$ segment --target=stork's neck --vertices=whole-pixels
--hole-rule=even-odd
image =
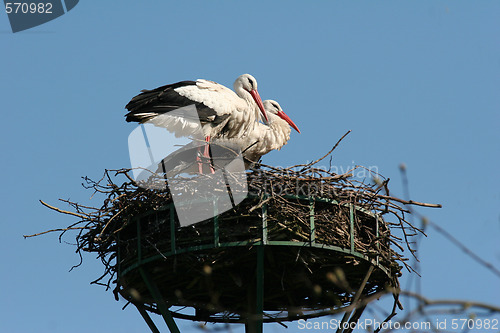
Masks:
[[[233,87],[234,89],[234,90],[238,96],[246,100],[248,99],[248,96],[251,100],[251,96],[249,92],[243,88],[242,84],[238,81],[236,81]]]
[[[273,149],[278,149],[282,147],[290,138],[291,128],[289,124],[285,121],[279,117],[273,114],[269,113],[268,115],[269,119],[269,127],[270,131],[268,131],[269,138],[265,138],[270,142],[274,142],[272,143],[277,147],[273,147]]]
[[[238,96],[246,101],[248,105],[257,107],[258,108],[252,96],[249,91],[244,88],[240,80],[237,80],[234,84],[233,88],[235,92]]]

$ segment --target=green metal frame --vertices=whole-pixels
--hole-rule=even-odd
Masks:
[[[174,255],[216,248],[225,248],[245,246],[257,246],[256,258],[255,313],[246,321],[247,332],[256,333],[263,333],[264,274],[264,255],[266,247],[279,246],[306,247],[323,249],[351,255],[370,263],[370,267],[359,289],[355,295],[352,304],[357,303],[368,280],[375,267],[390,276],[389,270],[380,264],[378,256],[374,259],[356,251],[354,239],[354,221],[356,212],[360,211],[376,219],[376,237],[379,238],[379,215],[352,204],[344,204],[332,199],[294,195],[285,195],[286,199],[309,201],[309,210],[310,236],[308,242],[288,241],[274,241],[268,239],[267,220],[267,202],[261,206],[262,220],[262,238],[258,241],[220,242],[219,235],[219,222],[218,211],[214,210],[214,238],[213,243],[182,248],[177,248],[176,243],[174,203],[161,207],[153,213],[157,214],[160,211],[169,210],[171,250],[170,251],[143,258],[142,254],[141,233],[141,218],[151,215],[151,211],[134,217],[137,222],[137,262],[122,268],[121,261],[120,247],[118,245],[117,262],[118,279],[132,271],[137,270],[154,299],[158,309],[171,333],[179,333],[179,330],[167,305],[163,300],[157,287],[144,268],[145,264],[163,259]],[[316,241],[315,212],[315,202],[320,202],[341,205],[349,208],[350,241],[350,248],[346,249],[338,246],[321,244]],[[152,321],[143,305],[134,303],[153,333],[159,333],[158,329]],[[358,308],[351,318],[359,317],[364,308]],[[352,310],[344,314],[343,322],[347,321],[351,315]],[[257,196],[247,196],[251,199]]]

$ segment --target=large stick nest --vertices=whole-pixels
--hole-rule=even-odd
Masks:
[[[85,177],[84,186],[105,197],[101,207],[95,208],[64,200],[73,208],[70,212],[42,203],[58,212],[75,216],[80,220],[65,228],[46,231],[61,231],[60,238],[69,230],[77,230],[76,241],[77,253],[94,252],[104,265],[104,273],[92,282],[110,287],[115,282],[115,292],[134,302],[142,302],[155,309],[152,298],[137,272],[132,272],[115,280],[118,272],[117,255],[120,251],[121,269],[137,260],[137,221],[141,222],[141,258],[158,256],[162,258],[144,266],[154,274],[154,279],[168,305],[185,305],[204,310],[208,320],[213,313],[225,313],[227,318],[248,308],[247,285],[254,283],[255,261],[255,248],[250,244],[262,241],[262,211],[266,207],[268,240],[311,243],[311,201],[314,209],[315,243],[349,249],[353,240],[355,251],[370,259],[364,261],[349,254],[304,247],[277,247],[266,251],[265,268],[265,309],[272,311],[287,309],[290,317],[290,309],[324,309],[349,305],[357,288],[365,276],[372,258],[387,271],[375,270],[364,289],[365,297],[383,291],[388,285],[393,291],[399,288],[398,280],[402,267],[412,271],[407,262],[408,255],[415,256],[411,238],[422,232],[408,221],[409,205],[440,207],[435,205],[403,200],[389,195],[388,179],[358,166],[342,175],[314,166],[331,152],[317,161],[288,168],[277,168],[260,164],[247,172],[250,197],[234,208],[219,216],[219,242],[247,241],[250,245],[236,249],[219,248],[169,256],[164,256],[172,248],[168,206],[173,201],[170,191],[141,188],[132,178],[130,169],[107,170],[98,182]],[[175,226],[175,248],[180,249],[213,243],[214,235],[213,219],[209,219],[188,227]],[[351,239],[349,206],[354,204],[354,239]],[[353,176],[360,170],[367,176],[363,181]],[[316,201],[309,198],[329,199],[334,201]]]

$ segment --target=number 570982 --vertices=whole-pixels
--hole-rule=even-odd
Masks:
[[[5,3],[6,13],[9,14],[13,13],[16,14],[29,14],[27,13],[36,14],[34,13],[43,14],[51,14],[53,5],[49,2],[50,3],[38,3],[30,2],[32,3],[22,2],[16,2],[12,3],[10,2]]]

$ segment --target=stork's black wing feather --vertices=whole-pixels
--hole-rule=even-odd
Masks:
[[[177,93],[175,89],[183,86],[196,85],[196,81],[182,81],[176,83],[162,86],[152,90],[143,90],[142,93],[132,98],[125,108],[130,111],[126,115],[126,122],[138,122],[142,123],[149,120],[154,117],[180,108],[194,104],[197,110],[199,120],[202,124],[209,123],[217,125],[227,119],[228,115],[218,115],[216,111],[202,103],[196,102]]]

